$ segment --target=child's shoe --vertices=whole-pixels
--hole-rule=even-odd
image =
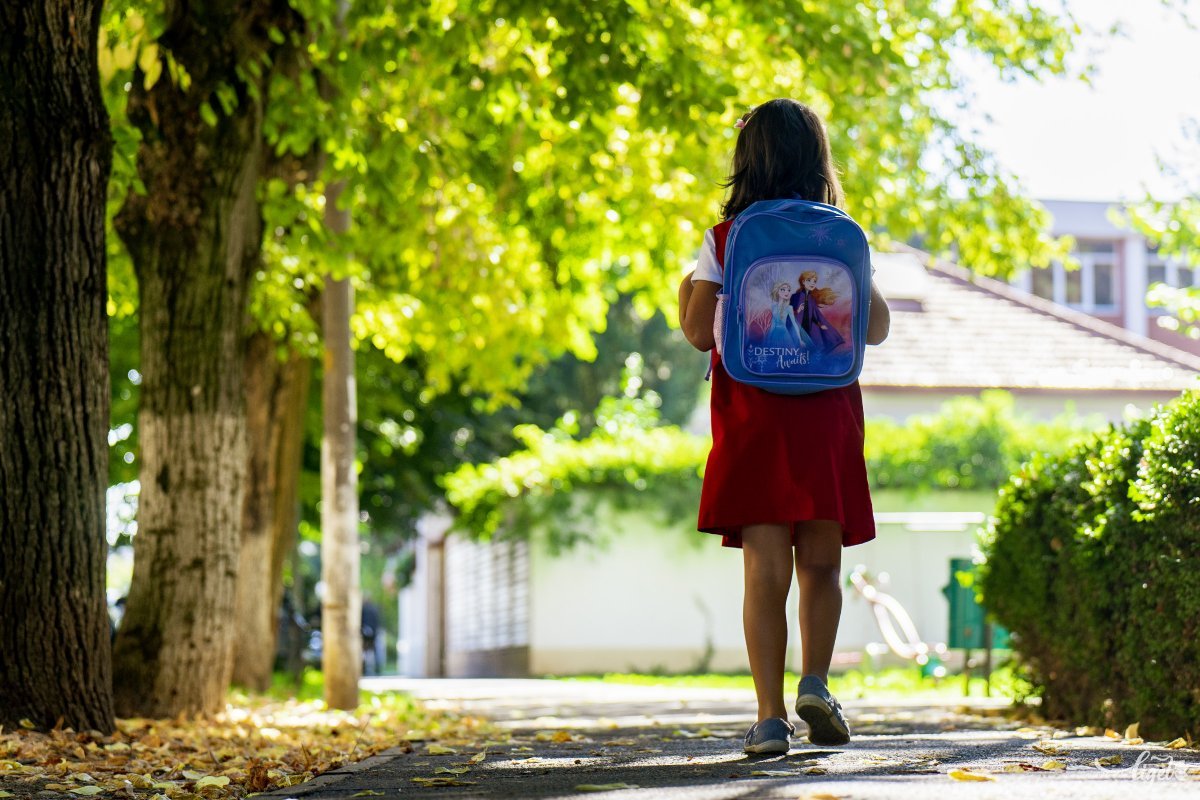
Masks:
[[[848,743],[850,739],[850,731],[840,705],[832,695],[823,681],[816,675],[803,676],[798,686],[798,695],[795,707],[796,712],[809,726],[808,740],[815,745],[840,745]]]
[[[745,737],[744,746],[744,752],[755,754],[786,754],[790,749],[790,738],[795,732],[795,728],[787,721],[781,718],[770,718],[756,723],[750,727]]]

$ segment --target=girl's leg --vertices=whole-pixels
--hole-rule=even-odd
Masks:
[[[744,587],[743,622],[749,661],[758,701],[758,721],[773,717],[789,718],[782,693],[787,639],[787,598],[792,576],[791,536],[788,526],[780,524],[747,525],[741,530],[744,558]]]
[[[795,549],[795,569],[799,587],[799,625],[802,647],[802,675],[816,675],[827,682],[842,605],[840,574],[842,543],[842,528],[836,521],[808,521],[797,524],[797,543]]]

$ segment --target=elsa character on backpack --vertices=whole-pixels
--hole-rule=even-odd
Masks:
[[[747,653],[757,697],[757,722],[747,731],[742,749],[748,753],[787,753],[794,730],[784,698],[788,621],[788,594],[793,579],[798,582],[801,673],[794,709],[808,727],[808,740],[819,746],[848,743],[850,730],[839,704],[826,687],[842,605],[840,576],[842,548],[873,540],[875,531],[864,456],[862,396],[858,382],[809,394],[779,395],[733,379],[714,352],[710,401],[713,442],[704,474],[698,518],[699,531],[720,535],[723,546],[742,549],[744,572],[743,621]],[[703,352],[714,349],[714,320],[729,230],[737,216],[756,201],[795,198],[841,206],[843,195],[824,126],[815,111],[789,98],[768,101],[741,118],[720,222],[706,232],[696,269],[684,279],[679,290],[681,328],[690,343]],[[799,320],[788,297],[787,318],[817,346],[828,346],[837,333],[823,315],[815,279],[801,275]],[[866,343],[883,343],[891,324],[887,304],[872,281]],[[774,285],[772,297],[784,297],[783,287]]]
[[[845,342],[844,338],[827,320],[821,310],[822,307],[832,305],[838,298],[838,294],[832,288],[817,288],[818,276],[816,272],[811,270],[801,273],[798,279],[799,288],[790,298],[790,305],[799,326],[810,338],[819,353],[825,353],[833,350]]]
[[[770,295],[771,299],[771,323],[763,340],[763,346],[793,349],[812,348],[812,341],[802,329],[798,328],[789,302],[792,294],[792,285],[784,280],[773,285]]]

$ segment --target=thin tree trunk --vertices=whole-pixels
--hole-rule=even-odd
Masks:
[[[294,17],[286,3],[225,1],[201,4],[167,3],[165,29],[158,41],[163,74],[149,91],[142,88],[141,75],[135,75],[128,103],[129,118],[143,132],[137,165],[148,194],[128,196],[115,222],[133,260],[139,281],[142,385],[139,430],[141,453],[139,528],[135,541],[135,568],[125,615],[114,648],[114,694],[118,715],[160,716],[219,710],[231,676],[236,584],[246,461],[243,356],[248,281],[261,245],[261,220],[255,192],[262,169],[262,98],[269,75],[265,70],[253,86],[242,81],[252,73],[238,68],[271,48],[268,30],[290,28]],[[234,89],[237,104],[226,114],[216,104],[214,125],[201,114],[223,86]],[[166,66],[168,55],[189,75],[186,87],[174,83],[179,70]]]
[[[107,358],[105,209],[112,143],[98,78],[97,40],[101,3],[97,0],[46,0],[0,5],[0,465],[0,724],[9,729],[24,718],[43,730],[61,724],[76,729],[113,730],[108,618],[105,603],[107,436],[110,398]]]
[[[322,605],[323,664],[326,702],[332,708],[352,709],[358,705],[358,683],[362,665],[360,564],[357,483],[355,469],[356,443],[356,408],[354,354],[351,345],[350,319],[353,305],[353,294],[349,279],[334,280],[327,276],[323,299],[323,331],[325,343],[325,365],[323,389],[324,435],[322,449],[322,577],[325,589]],[[347,231],[349,214],[336,208],[343,185],[335,182],[326,191],[326,222],[335,234]]]
[[[279,609],[282,596],[282,568],[286,553],[294,543],[297,520],[297,497],[303,435],[303,413],[306,406],[311,360],[292,351],[284,361],[276,356],[277,343],[272,336],[260,332],[250,336],[245,363],[248,452],[245,499],[243,506],[235,617],[237,621],[232,682],[261,692],[270,687],[276,651]]]

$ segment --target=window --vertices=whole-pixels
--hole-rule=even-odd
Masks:
[[[1163,262],[1149,264],[1147,270],[1147,277],[1148,285],[1156,283],[1167,283],[1167,267]]]
[[[1065,274],[1065,300],[1068,305],[1079,306],[1083,304],[1083,271],[1082,268],[1068,271],[1064,270]]]
[[[1115,306],[1114,266],[1110,263],[1095,263],[1093,267],[1093,298],[1095,306]]]
[[[1172,286],[1179,288],[1191,287],[1195,285],[1195,278],[1194,271],[1190,268],[1180,266],[1175,269],[1176,274],[1174,278],[1170,280]]]
[[[1116,268],[1116,243],[1109,240],[1078,241],[1074,254],[1079,263],[1079,269],[1067,271],[1063,265],[1057,263],[1046,269],[1032,269],[1023,280],[1022,287],[1040,297],[1090,313],[1110,313],[1114,311],[1117,301]]]
[[[1053,270],[1058,268],[1057,264],[1053,268],[1048,268],[1034,269],[1031,271],[1032,277],[1032,293],[1045,299],[1054,300],[1053,281]]]

